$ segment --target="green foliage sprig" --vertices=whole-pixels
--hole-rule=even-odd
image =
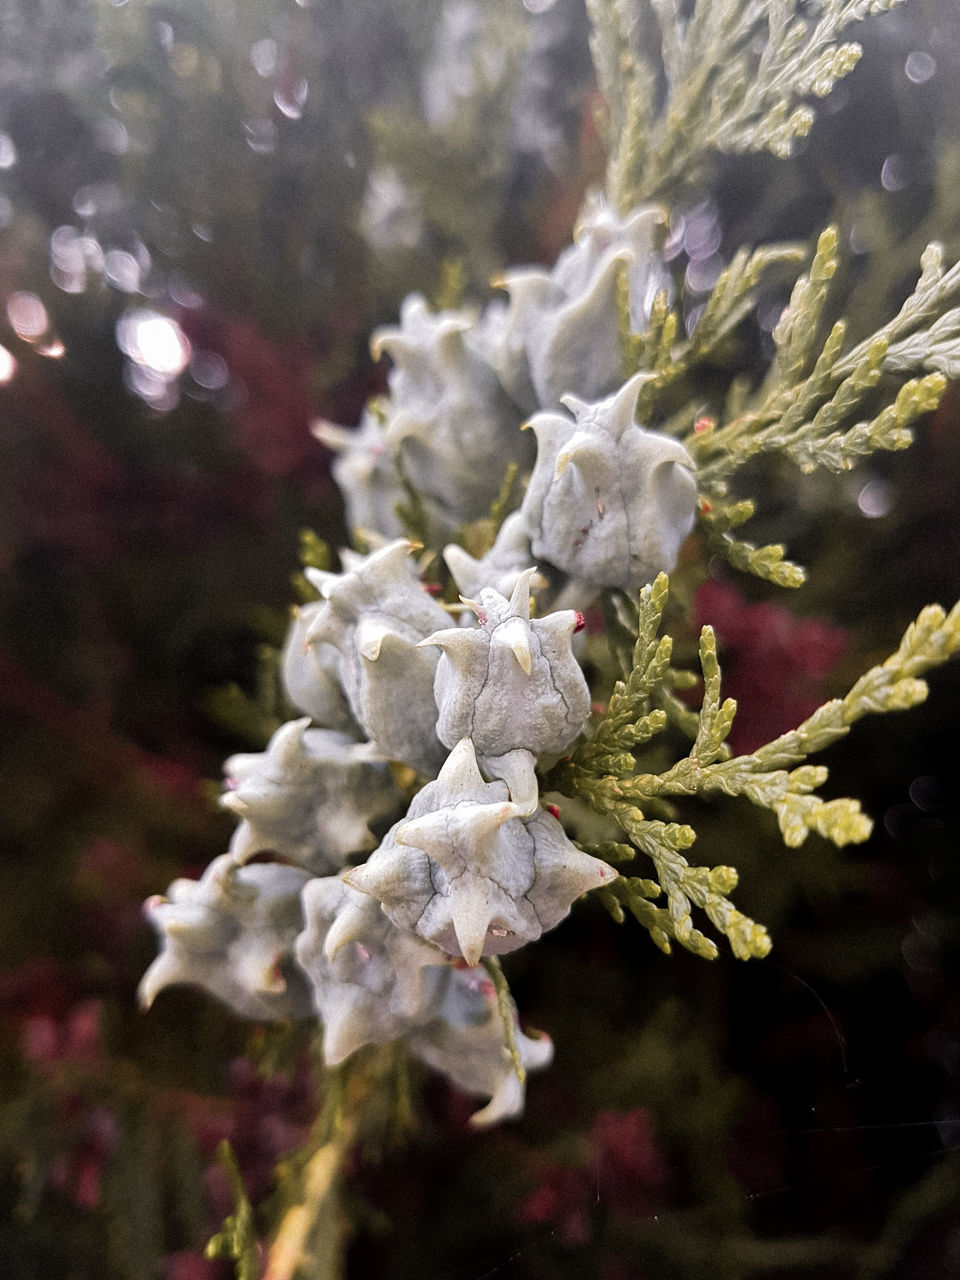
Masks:
[[[902,0],[825,0],[816,19],[801,17],[793,0],[697,0],[687,19],[678,0],[649,0],[659,31],[652,41],[644,38],[651,25],[640,0],[587,0],[593,28],[592,50],[599,84],[608,103],[610,152],[607,190],[623,210],[642,199],[676,195],[698,179],[710,154],[767,151],[781,157],[789,156],[794,142],[809,133],[815,114],[806,100],[828,95],[837,81],[854,69],[862,53],[859,44],[839,40],[850,24],[896,7]]]
[[[235,1204],[235,1211],[225,1219],[220,1232],[213,1236],[206,1246],[205,1255],[208,1259],[228,1258],[236,1264],[236,1280],[258,1280],[261,1274],[258,1242],[254,1222],[254,1211],[245,1189],[242,1176],[230,1143],[225,1140],[219,1144],[218,1158],[228,1177]]]
[[[701,524],[707,534],[711,549],[720,552],[736,568],[767,580],[781,587],[796,588],[802,585],[806,576],[802,567],[786,559],[786,548],[781,544],[769,544],[759,547],[731,536],[731,531],[748,521],[755,513],[755,505],[749,498],[737,502],[714,504],[705,500],[701,508]]]
[[[721,273],[689,338],[677,340],[682,331],[681,317],[663,292],[655,299],[646,331],[641,335],[632,335],[625,282],[621,291],[620,338],[625,360],[625,376],[641,370],[651,375],[640,389],[637,405],[638,420],[647,423],[655,412],[662,414],[664,396],[682,383],[695,367],[717,358],[728,340],[755,305],[755,291],[763,279],[778,269],[802,261],[805,255],[802,246],[785,243],[767,245],[753,251],[741,248]],[[688,427],[691,414],[678,415],[684,428]]]
[[[684,855],[696,838],[691,825],[645,817],[652,808],[682,797],[723,795],[744,798],[775,813],[785,845],[799,847],[812,830],[838,846],[865,841],[872,826],[855,799],[825,800],[815,792],[827,780],[827,768],[805,763],[809,756],[835,743],[865,714],[906,709],[924,700],[928,690],[921,674],[960,651],[960,603],[948,614],[938,606],[927,606],[905,633],[897,652],[864,674],[844,697],[828,701],[796,728],[747,755],[732,757],[726,743],[737,709],[733,699],[721,699],[720,672],[713,629],[704,626],[699,640],[703,693],[694,741],[687,755],[662,772],[642,772],[635,752],[668,726],[668,714],[657,703],[676,681],[670,665],[672,638],[658,635],[669,588],[665,574],[639,595],[632,670],[615,687],[606,712],[590,739],[551,773],[548,784],[568,795],[584,798],[597,813],[613,818],[631,843],[607,842],[588,851],[614,862],[626,861],[639,850],[652,860],[656,878],[623,877],[598,893],[617,920],[623,920],[625,907],[649,931],[656,944],[668,952],[672,940],[709,959],[717,954],[716,945],[692,924],[692,907],[702,910],[740,958],[766,955],[771,943],[765,930],[734,907],[729,897],[738,880],[734,868],[691,866]],[[655,902],[663,894],[666,908]]]
[[[725,478],[753,457],[773,451],[787,456],[805,473],[820,467],[836,472],[847,470],[871,451],[904,449],[912,442],[912,427],[919,417],[937,407],[947,382],[940,369],[950,369],[960,357],[957,312],[940,310],[960,282],[958,268],[943,271],[942,254],[934,245],[923,256],[919,281],[895,319],[845,353],[846,324],[837,320],[817,350],[817,337],[837,264],[837,232],[830,227],[820,236],[810,271],[798,279],[787,307],[773,334],[778,353],[770,374],[748,411],[708,434],[688,437],[687,444],[697,461],[700,483],[705,492],[723,495]],[[856,421],[884,376],[899,377],[901,384],[894,399],[872,417]],[[903,376],[926,369],[936,369],[917,377]]]
[[[484,956],[482,963],[493,985],[496,997],[498,1013],[503,1027],[505,1049],[510,1058],[515,1075],[522,1085],[526,1080],[526,1069],[523,1063],[516,1040],[516,1026],[513,1005],[508,984],[497,956]]]
[[[730,383],[725,404],[714,418],[704,414],[696,399],[683,400],[685,378],[714,353],[750,308],[756,287],[766,269],[792,260],[796,247],[786,245],[737,255],[718,282],[690,339],[674,344],[669,359],[660,350],[675,337],[679,320],[664,298],[654,307],[647,333],[636,340],[633,350],[641,365],[648,361],[652,377],[641,389],[639,412],[641,421],[662,412],[664,394],[680,395],[681,406],[664,426],[680,435],[697,465],[698,486],[702,497],[701,526],[713,550],[721,553],[736,567],[788,588],[804,582],[803,569],[786,559],[786,550],[780,543],[759,547],[731,535],[755,513],[751,500],[728,501],[729,479],[752,459],[771,454],[787,457],[804,475],[820,468],[836,473],[846,471],[874,452],[908,448],[918,419],[938,407],[950,377],[960,371],[960,309],[947,305],[960,289],[960,263],[946,270],[940,246],[933,244],[922,254],[919,280],[895,317],[870,336],[847,348],[847,323],[837,319],[822,336],[838,264],[838,231],[830,226],[821,234],[809,269],[799,277],[773,334],[777,352],[766,378],[753,393],[742,378]]]

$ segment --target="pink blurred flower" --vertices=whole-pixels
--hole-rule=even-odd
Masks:
[[[836,669],[848,649],[846,631],[818,618],[798,618],[782,606],[769,603],[749,604],[734,586],[709,580],[698,589],[694,603],[694,620],[698,629],[708,622],[716,631],[723,679],[723,694],[737,699],[738,710],[729,741],[736,753],[746,753],[798,725],[825,700],[824,685],[827,677]]]
[[[557,1237],[568,1248],[587,1243],[591,1239],[593,1206],[601,1203],[627,1218],[644,1218],[655,1211],[667,1181],[667,1170],[655,1138],[652,1118],[646,1110],[639,1108],[627,1113],[603,1112],[596,1117],[592,1131],[581,1144],[581,1159],[577,1164],[543,1163],[537,1167],[538,1184],[534,1190],[519,1206],[518,1219],[522,1224],[552,1224]]]
[[[87,1000],[74,1005],[65,1017],[58,1018],[45,1013],[32,1014],[23,1021],[22,1044],[24,1056],[42,1071],[49,1070],[65,1061],[93,1065],[104,1061],[104,1048],[101,1035],[102,1003],[97,1000]]]

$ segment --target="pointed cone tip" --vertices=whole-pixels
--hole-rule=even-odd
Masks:
[[[473,877],[467,884],[461,882],[451,901],[451,913],[454,932],[463,957],[469,966],[476,967],[482,957],[492,919],[495,913],[484,880]]]
[[[525,674],[529,676],[532,670],[532,654],[528,637],[516,637],[510,647],[518,663]]]
[[[323,945],[323,953],[328,961],[332,962],[343,946],[358,939],[358,913],[349,909],[342,910],[333,920],[327,932]]]
[[[384,642],[391,633],[390,627],[385,623],[368,619],[362,619],[356,629],[356,647],[361,656],[368,661],[374,662],[379,659],[382,648]]]
[[[311,722],[311,717],[305,716],[295,720],[289,721],[282,725],[275,733],[269,744],[268,750],[276,753],[282,765],[291,765],[297,762],[304,752],[304,735]]]
[[[431,813],[404,822],[397,826],[394,833],[396,843],[405,847],[412,847],[422,850],[422,846],[419,842],[422,837],[425,826],[436,813]],[[426,829],[429,831],[429,824]]]
[[[637,403],[642,385],[656,375],[646,372],[638,372],[628,379],[612,398],[606,427],[618,440],[623,432],[636,425],[635,418]]]
[[[556,456],[553,477],[554,482],[558,481],[563,475],[569,464],[576,454],[576,449],[568,446],[559,451]]]
[[[318,642],[330,642],[332,631],[329,619],[321,612],[313,621],[308,628],[305,635],[304,646],[305,652],[312,645]]]
[[[531,585],[538,574],[537,566],[531,566],[521,572],[517,579],[510,596],[509,605],[509,611],[524,622],[528,622],[530,618],[530,605]]]
[[[339,452],[349,446],[356,436],[356,431],[319,417],[311,422],[309,429],[314,438],[335,452]]]
[[[161,955],[150,965],[144,974],[137,988],[137,1003],[141,1011],[146,1012],[151,1009],[159,992],[169,984],[169,979],[164,976],[164,970],[167,966],[164,962],[165,957]]]
[[[242,817],[249,813],[251,808],[248,802],[235,791],[226,791],[219,798],[219,802],[222,807]]]
[[[525,675],[529,676],[532,672],[533,654],[529,624],[519,616],[515,616],[499,626],[491,638],[491,645],[501,649],[507,648],[512,654]]]
[[[436,631],[416,643],[415,647],[438,647],[444,650],[455,648],[470,634],[466,631],[459,628],[453,627]]]
[[[377,880],[376,867],[371,871],[370,860],[341,874],[341,881],[350,888],[367,896],[380,900],[377,888]]]
[[[522,1112],[525,1098],[525,1088],[511,1066],[497,1085],[492,1096],[487,1104],[469,1117],[469,1125],[474,1128],[482,1129],[518,1115]]]
[[[338,1017],[323,1026],[323,1051],[326,1064],[332,1067],[340,1065],[354,1052],[369,1042],[369,1038],[364,1032],[362,1025],[350,1025],[358,1021],[348,1016]]]
[[[487,934],[487,925],[480,932],[478,927],[467,922],[461,923],[454,917],[454,931],[464,960],[471,967],[478,965],[482,957]]]
[[[576,419],[591,405],[586,401],[571,393],[567,393],[560,397],[560,403],[572,413]]]
[[[328,587],[341,576],[328,570],[322,570],[312,566],[305,566],[303,570],[304,578],[325,598]]]
[[[464,767],[468,767],[472,764],[479,778],[479,769],[477,762],[476,750],[472,738],[464,737],[457,742],[450,752],[440,772],[441,777],[446,770],[448,775]]]

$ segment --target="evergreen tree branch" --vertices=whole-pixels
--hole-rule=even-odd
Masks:
[[[738,911],[728,897],[737,883],[733,868],[691,866],[684,853],[694,844],[695,832],[688,824],[649,819],[644,814],[668,798],[723,795],[744,798],[775,813],[785,845],[798,848],[812,830],[839,846],[867,839],[872,825],[855,799],[825,800],[815,793],[827,779],[826,767],[805,763],[809,756],[837,742],[863,715],[905,709],[922,701],[928,692],[922,674],[960,652],[960,602],[948,614],[938,606],[928,606],[908,629],[895,653],[860,677],[844,698],[830,700],[794,729],[747,755],[731,757],[726,742],[737,709],[734,700],[723,699],[713,629],[704,626],[699,640],[703,693],[694,740],[688,754],[660,773],[638,772],[634,750],[649,742],[654,699],[669,679],[670,637],[657,637],[669,587],[663,574],[638,597],[633,671],[616,685],[605,715],[591,737],[553,771],[547,785],[566,794],[583,798],[600,814],[614,818],[631,843],[609,842],[594,853],[619,863],[629,859],[631,849],[644,853],[653,863],[655,880],[623,876],[599,894],[616,919],[623,920],[625,907],[648,930],[656,944],[667,951],[671,939],[707,958],[716,955],[716,946],[694,927],[691,912],[697,906],[730,942],[736,956],[765,955],[771,943],[764,929]],[[663,893],[666,907],[655,901]]]
[[[829,227],[820,236],[811,266],[796,282],[790,300],[772,334],[778,353],[764,384],[753,398],[729,397],[732,416],[720,424],[703,418],[687,428],[685,443],[697,466],[702,501],[701,525],[713,550],[725,556],[734,567],[788,587],[801,586],[804,571],[785,559],[786,549],[778,544],[759,547],[731,536],[731,529],[746,521],[746,505],[725,502],[728,478],[753,457],[774,452],[790,459],[804,475],[821,468],[837,473],[849,470],[875,451],[896,451],[910,446],[917,421],[938,406],[950,377],[960,374],[960,309],[947,306],[960,287],[960,263],[945,271],[940,246],[930,245],[923,255],[918,282],[895,318],[845,352],[846,327],[842,319],[833,324],[822,341],[818,340],[837,267],[837,233]],[[876,408],[880,392],[888,402]]]
[[[840,40],[849,24],[895,7],[902,0],[825,0],[815,21],[799,15],[792,0],[697,0],[687,18],[676,0],[650,0],[659,30],[659,56],[667,86],[661,102],[654,102],[652,71],[641,44],[645,24],[639,0],[589,0],[588,9],[593,25],[592,47],[598,82],[609,106],[611,148],[607,191],[622,210],[642,200],[673,195],[697,179],[711,153],[765,151],[788,157],[796,140],[809,132],[815,116],[807,100],[824,96],[856,66],[861,54],[860,45]]]

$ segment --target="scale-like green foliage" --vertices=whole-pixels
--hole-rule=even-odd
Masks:
[[[225,1140],[219,1145],[218,1156],[229,1180],[235,1204],[235,1211],[225,1219],[221,1231],[211,1238],[207,1245],[205,1253],[208,1259],[227,1258],[236,1264],[236,1280],[259,1280],[260,1275],[259,1250],[252,1206],[246,1192],[240,1170],[230,1144]]]
[[[774,333],[778,356],[763,387],[738,416],[705,434],[691,433],[685,443],[697,461],[701,490],[722,497],[727,477],[758,454],[775,452],[789,458],[805,473],[820,467],[836,472],[847,470],[873,451],[903,449],[911,443],[914,422],[938,406],[950,370],[960,364],[960,313],[944,305],[960,286],[960,266],[944,271],[940,247],[931,245],[922,257],[920,279],[896,317],[865,340],[844,352],[846,329],[842,320],[835,323],[818,349],[818,334],[837,263],[837,233],[830,227],[820,237],[810,270],[799,279]],[[857,419],[875,400],[880,383],[889,383],[893,399],[870,416]]]
[[[721,273],[689,338],[677,340],[682,328],[681,316],[662,293],[655,299],[646,331],[639,336],[631,333],[625,281],[620,291],[620,338],[626,376],[642,370],[650,375],[640,390],[637,406],[638,421],[647,421],[661,408],[664,398],[698,366],[711,362],[755,305],[758,284],[779,268],[800,262],[805,255],[802,246],[787,243],[764,246],[754,251],[740,249]],[[689,428],[690,413],[678,415],[678,432]]]
[[[655,879],[623,877],[598,893],[618,920],[627,908],[665,951],[672,940],[709,959],[716,955],[716,946],[692,924],[692,907],[701,909],[740,959],[767,954],[771,941],[763,928],[737,910],[728,899],[738,880],[734,868],[691,866],[684,854],[695,842],[695,830],[688,824],[647,819],[651,807],[683,797],[738,796],[775,813],[785,845],[800,846],[813,831],[838,846],[865,841],[872,826],[854,799],[825,800],[815,792],[828,779],[826,767],[805,764],[807,757],[839,740],[862,715],[911,708],[926,697],[927,687],[920,675],[960,651],[960,604],[948,614],[938,606],[928,606],[906,632],[896,653],[861,677],[845,697],[827,702],[795,729],[747,755],[731,757],[726,741],[737,709],[733,699],[721,699],[720,671],[712,628],[704,627],[699,641],[703,692],[694,741],[687,755],[662,772],[644,772],[635,752],[666,726],[668,716],[655,705],[671,681],[671,638],[657,636],[669,585],[662,573],[637,601],[634,665],[625,679],[617,682],[605,714],[591,738],[551,774],[550,784],[566,794],[583,797],[599,813],[613,818],[631,842],[590,846],[587,851],[615,862],[628,861],[638,849],[654,863]],[[655,902],[663,894],[666,908]]]
[[[846,472],[874,452],[902,450],[911,444],[916,423],[939,405],[949,378],[960,371],[960,309],[948,306],[960,289],[960,263],[945,270],[941,247],[931,244],[922,256],[920,279],[896,316],[867,338],[847,348],[847,327],[841,318],[823,332],[838,262],[838,235],[832,226],[821,234],[809,269],[798,278],[773,334],[777,352],[766,377],[754,391],[743,377],[730,381],[724,404],[707,414],[695,387],[698,369],[711,362],[754,304],[756,288],[767,273],[797,260],[797,246],[779,245],[737,254],[721,276],[689,338],[678,342],[679,316],[663,294],[655,301],[646,333],[633,336],[624,321],[620,338],[630,368],[650,372],[638,398],[638,421],[661,421],[665,431],[680,435],[697,466],[702,528],[712,549],[724,555],[734,567],[785,587],[798,587],[804,580],[803,569],[786,559],[786,548],[777,543],[758,547],[731,535],[755,513],[749,500],[728,500],[729,480],[750,461],[765,455],[785,456],[805,475],[818,469]]]
[[[608,191],[622,209],[644,198],[673,197],[697,181],[711,153],[769,151],[780,157],[789,156],[794,142],[808,133],[815,117],[808,99],[823,97],[858,64],[861,46],[839,39],[850,24],[893,8],[902,0],[825,0],[815,18],[801,17],[793,0],[697,0],[688,18],[677,0],[649,0],[659,31],[654,34],[642,0],[587,0],[594,29],[592,48],[599,83],[610,107]],[[659,87],[657,67],[661,65],[666,87]]]
[[[505,1047],[516,1075],[521,1084],[525,1083],[527,1074],[516,1042],[516,1024],[513,1009],[512,997],[498,957],[494,956],[487,956],[481,961],[493,984],[496,995],[498,1013],[503,1027]]]

